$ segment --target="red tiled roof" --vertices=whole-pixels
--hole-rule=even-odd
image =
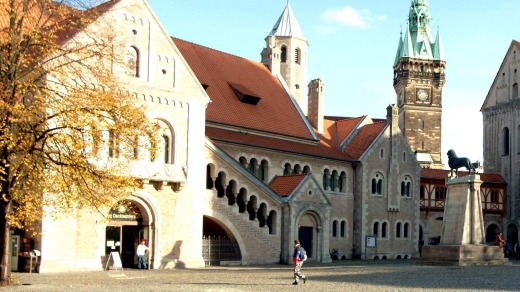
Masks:
[[[360,116],[362,117],[350,118],[327,117],[325,117],[325,124],[329,124],[334,123],[331,125],[334,125],[336,129],[335,130],[337,134],[338,144],[342,143],[352,132],[359,124],[364,117],[365,116]]]
[[[308,139],[313,139],[311,129],[305,124],[304,119],[295,106],[277,77],[272,75],[265,65],[261,63],[225,53],[199,45],[175,38],[172,38],[178,48],[201,83],[206,86],[206,90],[211,100],[206,111],[206,117],[207,121],[273,133]],[[255,105],[240,101],[230,85],[248,95],[260,98],[259,102]]]
[[[281,196],[284,197],[290,196],[305,178],[309,174],[295,174],[297,175],[292,175],[278,176],[274,177],[269,186],[275,192]]]
[[[372,124],[368,124],[363,126],[356,135],[353,140],[349,143],[345,149],[345,153],[346,153],[354,159],[359,160],[363,154],[373,142],[380,134],[387,124],[384,120],[380,120]]]
[[[49,41],[59,45],[63,43],[83,29],[100,15],[108,10],[121,0],[111,0],[86,10],[80,10],[69,6],[65,4],[49,0],[30,0],[27,7],[27,12],[23,24],[23,31],[28,34],[32,31],[46,35]],[[0,8],[0,31],[7,34],[10,21],[9,10],[8,6]],[[19,0],[15,0],[15,9],[19,14],[23,14],[23,1]],[[0,41],[6,41],[8,38],[2,34]]]
[[[251,134],[206,126],[206,136],[216,142],[227,142],[270,149],[316,156],[326,158],[345,160],[351,161],[351,159],[348,155],[344,153],[337,147],[335,145],[330,137],[319,135],[320,141],[313,145],[292,141],[279,139],[271,137],[260,136]]]
[[[421,178],[431,179],[438,180],[445,180],[450,170],[442,169],[437,169],[423,168],[421,171]],[[508,184],[501,175],[492,173],[478,173],[478,174],[483,182],[487,183],[504,184]],[[459,176],[464,176],[469,173],[466,171],[458,171]]]

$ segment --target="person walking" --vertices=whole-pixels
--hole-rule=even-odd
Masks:
[[[503,249],[504,254],[506,257],[506,252],[505,245],[506,241],[503,238],[502,232],[499,232],[496,237],[496,245]]]
[[[294,243],[295,244],[294,249],[293,257],[294,267],[294,280],[293,285],[297,285],[299,284],[299,280],[302,279],[305,284],[307,279],[301,272],[301,270],[304,260],[306,259],[301,256],[304,254],[304,250],[301,246],[299,240],[295,240]]]
[[[138,269],[142,269],[140,268],[143,267],[143,269],[147,269],[147,265],[145,259],[145,255],[149,248],[145,245],[145,240],[143,240],[142,239],[141,244],[138,245],[136,253],[138,258]]]

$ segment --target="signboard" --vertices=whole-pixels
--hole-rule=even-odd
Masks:
[[[106,264],[105,270],[107,270],[107,268],[111,262],[113,263],[112,265],[116,270],[120,267],[122,271],[123,269],[122,262],[119,253],[120,252],[114,251],[110,253]]]
[[[113,208],[109,210],[110,218],[111,220],[120,221],[133,221],[142,220],[142,217],[139,210],[135,205],[122,204],[118,206]]]
[[[375,248],[376,246],[376,235],[366,235],[366,244],[365,244],[367,248]]]
[[[377,236],[374,234],[370,235],[366,235],[365,238],[365,258],[367,258],[367,253],[366,249],[369,248],[377,248]]]

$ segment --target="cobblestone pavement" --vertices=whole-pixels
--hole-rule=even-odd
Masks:
[[[300,282],[299,286],[292,285],[292,268],[288,265],[278,265],[247,267],[209,267],[202,269],[162,270],[145,270],[127,269],[116,271],[108,271],[73,273],[48,273],[44,274],[12,273],[16,286],[0,287],[0,291],[259,291],[366,291],[520,291],[520,261],[511,261],[512,265],[496,266],[480,266],[462,267],[430,266],[420,265],[412,260],[361,261],[349,260],[345,261],[337,261],[332,264],[319,264],[305,263],[302,271],[308,278],[307,283]]]

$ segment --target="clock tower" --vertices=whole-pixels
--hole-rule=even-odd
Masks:
[[[442,90],[445,82],[445,59],[439,32],[438,31],[435,40],[431,37],[430,30],[431,17],[427,0],[413,0],[410,9],[408,23],[405,33],[401,35],[394,64],[394,78],[393,85],[396,93],[399,113],[399,125],[411,148],[416,154],[417,158],[423,167],[436,168],[442,168],[441,153]]]

